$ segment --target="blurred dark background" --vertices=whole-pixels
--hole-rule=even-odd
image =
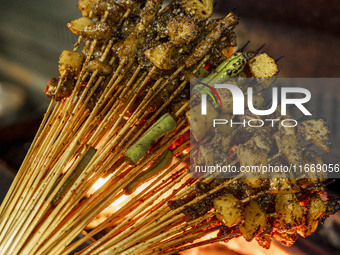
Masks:
[[[58,58],[63,49],[71,50],[77,38],[66,28],[67,22],[81,16],[77,8],[77,0],[33,0],[29,1],[19,0],[0,0],[0,181],[0,194],[4,194],[21,163],[28,149],[41,120],[49,101],[42,91],[47,81],[53,76],[57,75]],[[236,29],[239,45],[243,45],[246,41],[252,40],[247,49],[255,49],[266,43],[264,50],[274,58],[285,56],[279,63],[279,77],[323,77],[339,77],[340,63],[340,5],[339,0],[299,0],[291,1],[277,0],[273,1],[269,0],[216,0],[216,17],[227,14],[230,10],[234,10],[240,18],[240,23]],[[316,96],[320,106],[316,117],[324,117],[331,122],[334,149],[329,161],[339,163],[340,153],[339,147],[340,141],[340,83],[338,87],[331,89],[320,87],[313,89],[312,96]],[[339,194],[339,186],[337,181],[329,186],[332,191]],[[334,234],[331,246],[339,245],[339,235]],[[321,232],[332,233],[328,229],[322,228]],[[340,221],[334,227],[340,229]],[[315,242],[323,241],[316,236]]]
[[[262,44],[266,44],[265,50],[274,57],[278,57],[284,55],[285,59],[279,63],[280,73],[280,77],[339,77],[340,63],[340,4],[338,0],[331,0],[327,1],[319,0],[296,0],[292,1],[278,0],[273,1],[267,0],[254,1],[248,0],[216,0],[217,4],[216,8],[221,13],[225,14],[229,10],[236,9],[236,12],[240,18],[240,24],[237,28],[240,45],[246,41],[251,40],[250,48],[253,44],[254,49]]]

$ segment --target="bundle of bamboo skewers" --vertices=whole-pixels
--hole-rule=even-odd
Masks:
[[[201,201],[233,184],[235,179],[226,180],[189,200],[184,200],[195,192],[197,184],[210,184],[214,178],[190,178],[189,154],[185,153],[190,149],[188,134],[190,130],[187,116],[190,108],[188,83],[191,77],[201,75],[203,69],[214,69],[227,59],[244,57],[231,72],[222,71],[229,77],[240,75],[249,60],[243,53],[232,54],[231,50],[235,45],[234,28],[238,21],[232,12],[222,19],[208,20],[212,13],[213,2],[209,0],[200,1],[192,0],[173,1],[162,9],[162,2],[157,0],[131,1],[79,0],[79,7],[84,16],[67,24],[71,31],[79,35],[73,51],[63,51],[59,61],[60,77],[54,78],[48,83],[45,92],[52,99],[29,151],[0,209],[0,254],[68,254],[89,239],[93,243],[77,254],[171,254],[200,245],[220,241],[226,241],[241,234],[237,229],[225,226],[217,217],[214,209],[197,216],[190,215],[184,210],[197,205]],[[127,197],[124,203],[107,219],[75,242],[71,243],[99,213],[123,196]],[[241,203],[246,204],[267,193],[263,190],[240,199]],[[98,180],[105,177],[109,180],[90,196],[89,191]],[[219,235],[209,240],[193,242],[204,236],[219,231]],[[322,192],[325,187],[317,181],[314,190]],[[171,201],[181,201],[187,201],[174,207],[167,204]],[[102,237],[94,239],[97,234],[104,232]],[[134,191],[143,184],[143,189]],[[191,148],[191,153],[199,147]]]

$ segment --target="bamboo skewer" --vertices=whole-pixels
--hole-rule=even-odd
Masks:
[[[136,210],[133,214],[126,219],[115,228],[111,230],[112,234],[119,229],[128,223],[133,219],[139,214],[146,209],[153,203],[162,195],[160,194],[158,194],[149,201],[145,201],[141,206],[141,207]],[[185,176],[186,174],[187,173],[183,173],[183,175],[170,185],[168,186],[167,187],[165,191],[166,191],[172,188],[176,183],[177,182],[181,180],[181,178]],[[120,238],[121,241],[123,237],[124,239],[124,236],[120,237],[117,236],[116,238]],[[133,222],[137,221],[139,219],[135,219]],[[149,216],[149,218],[152,218],[152,216]],[[174,166],[175,167],[178,165]]]
[[[151,239],[149,239],[144,243],[135,246],[121,254],[130,254],[132,253],[127,253],[138,249],[141,246],[153,244],[159,242],[159,240],[162,240],[185,229],[189,226],[195,225],[197,223],[201,221],[210,217],[211,217],[212,213],[210,213],[205,215],[201,218],[196,219],[189,222],[184,223],[184,225],[180,225],[166,232]],[[174,217],[167,221],[162,221],[165,223],[160,224],[156,227],[151,229],[151,232],[162,229],[163,228],[167,226],[171,222],[183,217],[185,215],[181,214],[178,214],[178,215]],[[124,251],[125,245],[124,247],[124,243],[126,243],[129,238],[128,238],[117,247],[113,246],[101,253],[104,254],[109,254],[117,249],[118,252]],[[148,235],[147,229],[145,227],[144,231],[140,231],[138,239],[142,239],[143,237]]]
[[[9,199],[15,199],[21,195],[21,190],[26,186],[25,179],[22,178],[28,170],[25,167],[28,161],[29,157],[32,157],[32,153],[34,156],[34,152],[33,147],[31,147],[26,158],[25,159],[21,168],[25,170],[21,175],[19,170],[19,173],[14,180],[14,182],[6,196],[1,206],[1,218],[7,218],[8,214],[7,216],[4,211],[6,209],[10,211],[14,208],[9,204],[11,200]],[[52,108],[54,102],[51,101],[47,113],[45,113],[45,116],[43,121],[39,128],[38,132],[40,135],[47,121],[47,118]],[[42,137],[35,137],[34,141],[33,141],[32,145],[38,144]],[[4,227],[5,221],[1,221],[0,225],[2,229]],[[11,192],[15,192],[14,197],[10,197]],[[1,239],[3,235],[0,234]]]
[[[152,193],[152,191],[150,190],[152,186],[150,185],[155,185],[155,183],[157,183],[167,175],[173,171],[175,169],[183,162],[188,158],[188,155],[187,155],[173,165],[166,171],[155,180],[154,180],[152,184],[151,184],[147,187],[140,193],[135,197],[135,201],[139,201],[140,197],[145,193],[148,191]],[[136,204],[135,203],[133,199],[132,201],[131,199],[130,203],[123,207],[119,210],[117,212],[118,215],[122,214],[120,213],[124,214],[124,210],[127,210],[124,208],[128,208],[129,211],[130,205]],[[92,236],[98,232],[102,228],[98,228],[95,232],[91,232],[90,231],[89,236]],[[115,218],[119,217],[114,214],[106,221],[109,221]],[[174,183],[172,184],[166,185],[166,186],[168,190],[171,186],[172,185],[176,184]],[[159,197],[160,196],[153,198],[153,201],[157,200]],[[141,198],[144,201],[146,201],[147,197],[143,198]],[[149,204],[144,208],[147,208],[151,205]],[[104,222],[102,229],[103,229],[104,229],[105,224]],[[87,237],[86,237],[85,241],[89,238]],[[76,244],[74,248],[78,245]],[[122,212],[119,211],[122,210]],[[80,244],[80,243],[81,242],[77,243]]]
[[[94,46],[92,46],[96,43],[92,44],[92,45],[91,49],[93,50]],[[84,94],[85,94],[85,93],[84,92]]]
[[[149,248],[150,247],[145,246],[140,249],[141,253],[143,251],[144,254],[154,254],[155,252],[160,253],[164,250],[165,250],[172,247],[177,247],[182,243],[189,243],[219,229],[220,227],[216,227],[205,229],[204,228],[209,226],[215,223],[218,220],[213,220],[211,221],[206,223],[202,226],[196,227],[188,231],[185,230],[175,237],[167,240],[160,240],[160,242]]]
[[[197,247],[205,245],[222,241],[226,241],[231,239],[231,238],[239,236],[239,234],[237,233],[231,233],[233,234],[229,234],[222,236],[218,237],[209,239],[204,241],[202,241],[189,245],[180,247],[180,248],[173,249],[170,251],[163,254],[165,255],[175,254],[181,251]]]
[[[14,213],[15,213],[15,216],[16,214],[15,212],[16,212],[18,212],[21,208],[21,206],[18,206],[18,203],[16,209]],[[26,189],[26,190],[22,192],[24,193],[28,193],[28,192],[27,188]],[[22,199],[18,202],[21,203],[23,202],[23,199]],[[35,178],[30,178],[31,181],[34,180],[34,179]],[[21,187],[27,187],[26,185]],[[19,192],[16,194],[21,194]],[[26,201],[28,199],[26,196]],[[34,175],[32,176],[34,177]],[[10,223],[9,221],[8,223]],[[17,225],[17,222],[16,223]]]
[[[57,135],[57,134],[61,133],[62,129],[69,126],[67,125],[73,122],[69,121],[73,119],[78,119],[74,116],[80,115],[82,111],[83,110],[78,111],[78,112],[76,115],[75,113],[75,109],[80,109],[77,107],[82,100],[83,102],[83,99],[87,92],[89,88],[89,86],[87,86],[87,91],[86,89],[82,96],[79,100],[78,98],[78,102],[74,108],[73,112],[70,114],[68,108],[69,110],[71,106],[70,102],[74,100],[69,100],[64,109],[67,110],[60,116],[64,116],[59,122],[60,124],[56,126],[56,130],[55,131],[54,136],[52,136],[50,140],[45,140],[44,143],[48,142],[50,143],[46,145],[41,148],[46,148],[51,146],[53,141],[56,139]],[[71,150],[66,150],[64,154],[62,156],[59,161],[55,167],[58,169],[60,169],[62,164],[65,164],[68,159],[70,154],[73,152],[74,152],[75,148],[73,144],[73,149]],[[42,159],[46,157],[48,161],[56,160],[58,158],[53,157],[50,155],[51,151],[50,152],[46,152],[48,153],[44,155],[43,156],[36,164],[36,168],[34,169],[38,169],[43,163]],[[82,119],[72,126],[74,131],[77,130],[82,122]],[[91,45],[90,49],[90,53],[93,51],[96,43],[96,41],[94,40]],[[81,129],[78,133],[77,137],[81,135],[84,135],[84,129]],[[92,81],[96,75],[96,73],[95,73],[91,76],[90,82],[89,82],[91,85]],[[71,96],[71,99],[74,99],[75,95],[74,91]],[[96,84],[95,88],[96,87],[99,86],[100,82],[100,79]],[[78,88],[80,83],[81,82],[77,82],[76,88]],[[91,122],[88,120],[91,119],[90,117],[86,120],[87,123]],[[43,208],[44,210],[48,209],[48,207],[44,206]],[[81,160],[81,157],[79,157],[78,160],[74,161],[76,162]],[[88,57],[85,61],[85,63],[88,62],[89,58]],[[42,196],[39,197],[42,197],[45,195],[45,192],[43,192]],[[119,67],[116,73],[117,75],[119,72]],[[66,174],[64,179],[67,179],[67,174]],[[58,185],[60,186],[64,183],[62,182]],[[70,119],[66,116],[71,116],[71,119]],[[72,171],[72,167],[69,171],[71,173]],[[31,214],[33,216],[34,214],[34,210]],[[19,220],[18,224],[22,224]],[[66,134],[69,136],[71,136],[71,134]],[[55,156],[58,153],[54,153]],[[47,202],[44,204],[48,204],[48,200]],[[89,98],[90,97],[87,97],[87,101]],[[77,163],[74,163],[74,167],[76,164]],[[32,191],[36,189],[34,188],[33,188]],[[53,177],[51,181],[53,182]],[[36,183],[38,184],[39,182],[37,181]],[[52,198],[53,194],[53,192],[51,196]],[[70,145],[71,145],[72,148],[72,142]],[[51,177],[54,175],[50,175]],[[76,91],[77,89],[73,90]],[[58,188],[57,186],[56,191]],[[65,163],[61,163],[64,162],[66,162]],[[37,179],[40,180],[40,178]],[[34,195],[35,197],[37,196],[35,195]],[[75,50],[77,49],[76,47]],[[87,102],[86,100],[85,103]],[[67,120],[66,122],[64,121]],[[83,125],[86,126],[88,125]],[[49,188],[48,186],[47,189]],[[29,220],[27,223],[28,224]]]
[[[55,208],[54,212],[57,211]],[[67,198],[67,193],[66,196]],[[72,189],[72,188],[71,187],[71,189]],[[52,195],[53,197],[53,194]]]
[[[160,77],[163,71],[149,59],[141,60],[138,53],[148,41],[142,40],[148,32],[148,26],[152,26],[155,19],[168,16],[173,2],[161,10],[161,2],[157,0],[147,0],[137,20],[132,6],[124,6],[125,13],[114,22],[108,10],[94,20],[92,10],[88,17],[97,25],[107,25],[123,30],[131,15],[136,19],[132,33],[121,37],[114,35],[110,39],[98,37],[89,38],[81,33],[73,49],[85,58],[74,79],[74,87],[69,97],[57,102],[57,97],[69,73],[62,73],[56,88],[56,97],[52,99],[38,132],[13,184],[0,209],[0,254],[68,254],[80,245],[89,240],[95,241],[78,254],[169,254],[215,241],[226,240],[240,233],[227,234],[204,241],[188,244],[223,227],[215,217],[215,211],[210,211],[201,217],[191,218],[185,210],[230,185],[239,175],[200,195],[194,192],[196,183],[210,184],[213,177],[190,179],[189,149],[193,154],[205,140],[190,146],[190,141],[185,140],[180,146],[176,144],[189,130],[187,115],[190,108],[190,100],[181,100],[179,109],[170,105],[180,96],[187,92],[189,82],[186,73],[196,74],[210,58],[203,48],[210,48],[218,41],[217,36],[232,28],[227,19],[216,22],[216,26],[207,26],[207,36],[194,43],[195,47],[188,55],[193,61],[182,60],[174,65],[170,76]],[[134,161],[126,153],[154,126],[165,112],[170,113],[174,124],[171,130],[163,133]],[[70,245],[73,239],[87,227],[89,223],[107,207],[121,200],[125,199],[110,217],[79,240]],[[167,151],[176,157],[172,165],[151,174],[152,167]],[[113,73],[104,75],[98,70],[90,72],[87,66],[92,59],[109,66]],[[172,200],[190,197],[194,194],[194,199],[172,210],[167,203]],[[269,191],[262,191],[241,199],[240,203],[247,203]],[[136,179],[139,188],[131,194],[125,188]],[[90,195],[91,188],[105,176],[106,182]],[[164,88],[168,93],[166,102],[156,102],[157,97],[164,94]],[[104,236],[96,240],[94,235],[106,231]],[[226,31],[218,31],[219,26],[226,26]],[[137,179],[145,173],[149,175],[144,179]],[[82,39],[86,40],[80,50]],[[132,37],[134,43],[129,44]]]

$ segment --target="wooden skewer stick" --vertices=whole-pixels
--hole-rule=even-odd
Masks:
[[[200,231],[195,233],[189,233],[192,231],[185,231],[181,233],[181,237],[178,238],[171,241],[166,240],[165,242],[158,243],[159,245],[150,249],[148,246],[141,248],[141,250],[144,248],[148,248],[142,253],[149,254],[155,254],[155,252],[162,253],[170,248],[170,249],[173,247],[177,247],[184,243],[190,243],[211,233],[214,232],[220,228],[221,227],[215,227],[208,229],[202,229],[199,227],[195,227],[194,230]],[[209,225],[216,221],[212,221],[205,224],[205,225]]]
[[[48,108],[45,114],[44,113],[44,118],[33,141],[31,146],[23,162],[23,163],[18,172],[4,200],[0,207],[1,214],[0,216],[2,219],[6,210],[10,210],[14,209],[10,207],[9,208],[11,200],[15,200],[15,196],[20,196],[21,192],[20,193],[19,188],[24,188],[26,179],[22,177],[24,177],[30,169],[26,166],[31,158],[37,153],[37,149],[39,149],[41,141],[43,140],[43,135],[40,135],[44,132],[46,132],[46,126],[50,126],[51,117],[48,119],[49,115],[53,115],[59,108],[59,105],[52,110],[53,106],[55,102],[52,99]],[[1,229],[6,221],[2,220],[0,223]],[[11,197],[12,191],[15,195]],[[7,218],[5,215],[5,219]],[[32,149],[35,148],[36,150]]]
[[[136,251],[142,246],[148,246],[158,242],[173,235],[186,229],[187,227],[195,225],[197,223],[202,221],[202,220],[210,218],[213,214],[214,213],[209,213],[199,218],[175,227],[157,236],[147,240],[147,241],[142,243],[138,245],[133,246],[132,248],[128,249],[128,244],[125,245],[125,244],[129,238],[128,238],[118,246],[113,246],[101,252],[102,255],[110,254],[110,252],[121,252],[122,255],[132,254]],[[185,216],[181,214],[177,214],[179,215],[175,216],[169,220],[164,222],[151,230],[151,232],[156,231],[165,227],[170,224],[170,222],[174,221],[179,218]],[[132,237],[136,238],[135,241],[142,239],[149,234],[147,231],[142,231],[145,233],[139,233],[138,237],[134,236]],[[92,254],[97,254],[96,252]]]
[[[89,122],[89,118],[87,121]],[[85,125],[84,127],[86,127]],[[84,129],[83,128],[83,130],[84,130]],[[79,137],[79,134],[78,135]]]
[[[136,201],[144,201],[146,202],[142,203],[139,204],[145,206],[144,208],[150,208],[150,203],[146,207],[144,204],[145,203],[148,203],[146,200],[150,198],[153,193],[154,193],[157,186],[155,187],[153,186],[157,183],[179,166],[179,165],[187,159],[189,155],[187,153],[187,155],[173,165],[166,171],[154,180],[152,183],[136,196],[134,200],[132,200],[118,211],[117,212],[117,213],[112,215],[109,219],[107,219],[108,222],[112,220],[117,217],[116,214],[119,215],[123,213],[124,215],[124,210],[130,210],[132,205],[136,204],[135,200]],[[177,178],[176,181],[171,180],[171,182],[163,188],[160,190],[164,191],[162,193],[166,192],[167,190],[171,189],[171,187],[177,183],[180,178]],[[106,228],[106,223],[102,223],[104,224],[100,227],[89,233],[90,237],[94,235],[100,231]],[[70,251],[75,248],[82,243],[87,240],[87,238],[83,240],[79,240],[77,244],[75,244],[71,247],[66,250],[66,253]],[[130,219],[128,224],[132,224],[132,219],[135,221],[139,219],[134,217]],[[158,199],[159,195],[152,200],[153,201],[154,201]],[[141,196],[146,193],[146,197],[142,198]]]
[[[16,191],[16,197],[24,196],[25,199],[21,199],[19,200],[19,204],[15,202],[11,204],[9,208],[12,211],[8,211],[9,214],[14,216],[12,217],[8,217],[9,219],[6,223],[7,224],[5,228],[6,229],[8,229],[10,225],[13,221],[12,221],[19,212],[20,214],[20,210],[24,210],[23,209],[22,205],[25,205],[29,199],[27,195],[29,190],[29,188],[38,172],[34,172],[27,175],[28,178],[25,178],[26,182],[25,185],[18,186],[19,190]],[[56,108],[58,109],[55,109],[54,113],[57,113],[60,108]],[[1,238],[3,237],[3,233],[2,231]],[[43,148],[44,144],[44,142],[41,147],[42,148]],[[43,151],[45,151],[43,149],[38,149]],[[13,223],[17,225],[18,222]],[[2,223],[5,223],[4,220]],[[37,161],[33,161],[33,163],[35,162]]]
[[[173,249],[172,249],[168,252],[164,253],[164,255],[169,255],[178,253],[178,252],[190,249],[201,246],[213,243],[218,242],[229,240],[235,237],[239,236],[239,234],[237,233],[230,233],[232,234],[228,234],[214,238],[213,238],[188,245]]]
[[[156,157],[160,154],[159,153],[152,156],[148,157],[148,160],[142,165],[138,167],[138,169],[142,169],[145,166]],[[140,172],[136,170],[135,172],[130,173],[130,177],[129,175],[123,178],[122,183],[124,183],[124,179],[128,179],[127,180],[135,177],[135,176]],[[174,137],[173,139],[168,142],[167,143],[164,147],[163,145],[164,150],[163,148],[163,152],[167,146],[168,148],[169,144],[171,144],[173,140],[177,139],[177,137]],[[115,185],[118,187],[116,189],[117,191],[120,190],[119,186]],[[116,190],[111,188],[112,192],[113,191]],[[114,176],[110,178],[113,178],[117,175],[114,175]],[[187,131],[185,130],[181,131],[183,132]],[[180,133],[179,133],[178,136],[182,134]],[[120,187],[124,187],[124,184],[123,186]]]
[[[61,200],[65,202],[62,203],[61,204],[65,203],[68,199],[71,193],[69,191],[65,196],[63,200]],[[52,214],[54,215],[58,212],[58,208],[61,208],[58,206],[62,206],[60,205],[59,205],[54,209]],[[88,174],[88,170],[86,170],[89,168],[87,168],[85,169],[84,170],[84,174]],[[77,185],[81,184],[80,183],[76,181],[73,186]],[[44,225],[43,223],[43,228],[46,228],[47,227],[46,222]],[[98,157],[100,158],[96,159],[97,161],[97,162],[102,158]],[[36,241],[39,243],[41,240],[41,239]],[[88,163],[91,165],[92,163],[93,162]],[[71,191],[73,188],[74,187],[71,187]],[[104,155],[105,155],[105,153],[101,154]],[[49,202],[49,199],[46,201]],[[89,121],[89,120],[90,119],[86,120]],[[79,133],[78,136],[80,135]],[[69,148],[70,149],[73,147]],[[150,73],[149,75],[151,75]],[[91,161],[93,161],[92,159]],[[81,178],[80,176],[79,178]],[[118,121],[117,122],[118,124]],[[52,195],[53,197],[53,194]]]
[[[181,179],[188,175],[184,172],[182,175],[167,186],[165,188],[161,194],[156,194],[156,196],[152,197],[150,201],[146,201],[140,205],[137,210],[133,211],[133,214],[127,218],[120,224],[115,228],[110,231],[112,234],[119,230],[133,219],[137,220],[138,219],[134,218],[146,209],[149,208],[151,204],[152,204],[157,200],[159,199],[163,192],[164,193],[165,193],[173,187],[179,182],[181,181]],[[147,221],[150,220],[155,216],[153,215],[157,215],[157,211],[153,210],[151,214],[147,215],[143,221],[149,222]],[[129,235],[128,232],[127,233],[123,233],[113,238],[114,239],[119,240],[123,240],[123,238]],[[168,170],[171,170],[177,167],[180,163],[180,161],[173,166]],[[111,239],[113,243],[114,240]],[[136,224],[135,227],[137,228]],[[169,207],[168,210],[170,209]],[[143,223],[138,223],[141,224]],[[129,230],[128,228],[127,231]]]

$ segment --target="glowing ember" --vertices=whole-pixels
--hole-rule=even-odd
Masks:
[[[107,218],[112,214],[112,212],[116,211],[116,209],[121,207],[126,201],[128,197],[127,195],[122,195],[99,214],[89,223],[87,227],[90,228],[94,228],[104,221]],[[101,178],[97,181],[94,184],[90,190],[87,194],[88,196],[94,193],[108,181],[112,175],[112,173],[105,178]]]
[[[111,216],[113,212],[117,211],[117,209],[121,208],[129,199],[127,198],[132,197],[134,197],[141,192],[153,182],[155,180],[149,180],[143,184],[138,187],[131,195],[123,195],[118,198],[99,214],[88,224],[87,228],[91,228],[90,229],[94,228]],[[93,194],[101,187],[111,178],[112,174],[110,174],[105,178],[101,178],[97,181],[94,184],[90,190],[87,194],[87,196],[89,196]],[[172,190],[180,187],[179,186],[183,183],[179,183],[172,188],[174,189],[168,190],[170,191],[164,193],[158,200],[159,201],[165,198],[174,191]],[[174,159],[172,163],[174,164],[176,163],[178,159]],[[179,168],[183,167],[184,165],[182,162],[179,166]],[[187,178],[191,178],[189,176],[185,178],[184,177],[183,182],[185,182]],[[171,176],[172,173],[171,173],[167,176]],[[143,169],[146,170],[147,168]]]
[[[227,243],[219,243],[207,245],[201,247],[188,250],[181,253],[181,255],[236,255],[240,254],[255,255],[288,255],[292,254],[285,250],[278,244],[274,242],[271,244],[271,248],[267,250],[259,246],[256,241],[248,242],[243,239],[243,237],[238,237],[240,238],[235,238],[231,240]]]
[[[88,194],[89,195],[93,194],[96,191],[101,187],[109,180],[112,175],[113,174],[109,175],[105,178],[101,178],[97,180],[99,181],[96,181],[90,190]]]
[[[188,154],[190,151],[189,147],[188,149],[186,149],[182,152],[184,156],[185,155]]]

